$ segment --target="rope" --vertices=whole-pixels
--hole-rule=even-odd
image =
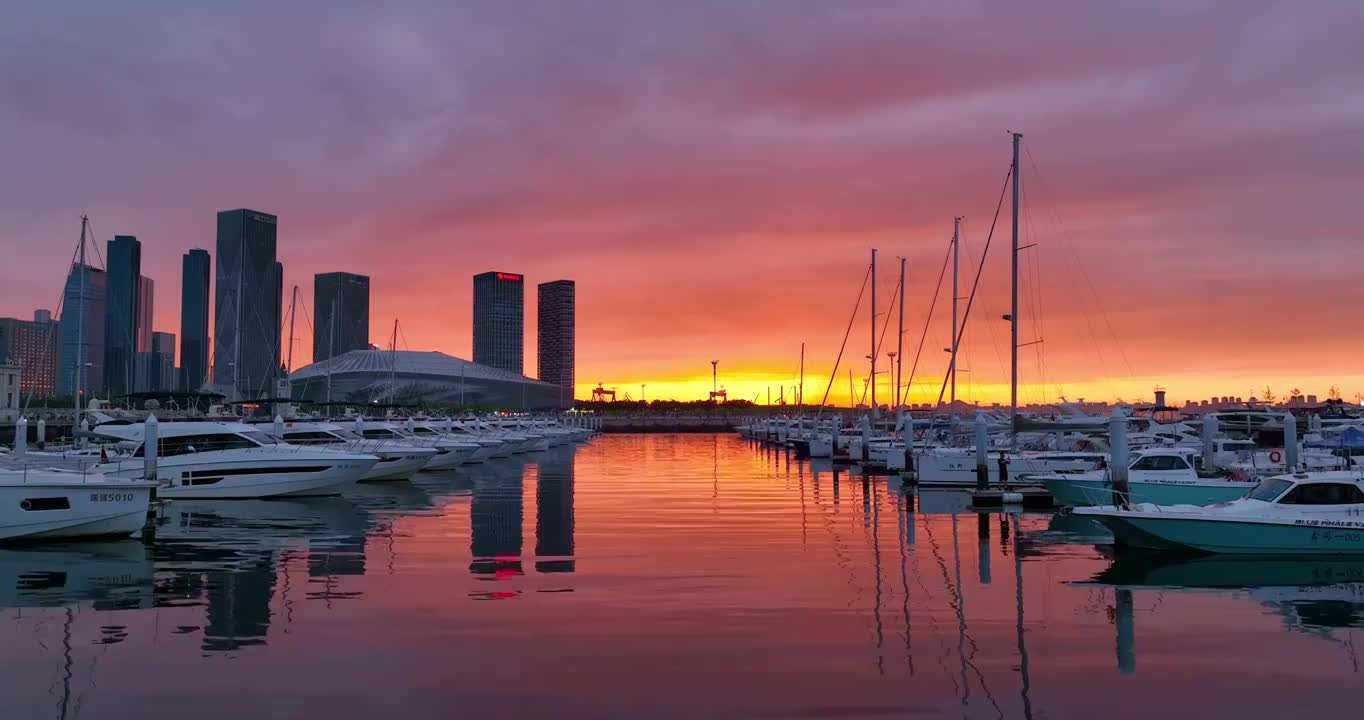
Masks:
[[[947,265],[951,258],[952,247],[950,240],[947,252],[944,259],[933,297],[916,352],[907,384],[904,390],[904,397],[907,401],[923,348],[939,295],[940,295]]]
[[[839,352],[836,358],[835,366],[832,372],[831,377],[821,402],[820,411],[816,414],[817,418],[826,406],[829,394],[837,375],[839,366],[858,311],[862,299],[865,293],[871,272],[869,264],[852,314]],[[850,402],[854,399],[850,396]]]

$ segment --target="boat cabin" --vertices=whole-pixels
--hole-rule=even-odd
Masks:
[[[1364,475],[1356,471],[1327,471],[1311,473],[1297,473],[1266,478],[1246,496],[1250,499],[1280,505],[1314,505],[1321,506],[1364,505],[1364,489],[1360,488],[1364,481]]]

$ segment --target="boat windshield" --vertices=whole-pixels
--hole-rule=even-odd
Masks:
[[[414,426],[411,431],[415,435],[433,435],[440,434],[428,427],[422,426]]]
[[[1267,478],[1260,483],[1248,493],[1247,497],[1251,499],[1267,502],[1272,502],[1286,491],[1293,483],[1287,480],[1280,478]]]
[[[260,445],[271,445],[278,444],[282,442],[279,438],[270,433],[256,430],[246,431],[237,434],[252,440]]]

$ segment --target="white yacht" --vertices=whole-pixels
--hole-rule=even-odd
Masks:
[[[1238,499],[1255,487],[1256,482],[1243,474],[1229,475],[1200,474],[1195,468],[1193,460],[1194,450],[1183,448],[1149,448],[1134,453],[1128,467],[1128,498],[1135,503],[1151,503],[1163,505],[1206,505]],[[1113,486],[1110,472],[1106,467],[1082,472],[1045,474],[1031,478],[1044,484],[1058,506],[1079,507],[1113,503]]]
[[[1021,452],[1010,453],[1002,448],[990,448],[986,464],[991,486],[999,482],[999,455],[1004,454],[1007,458],[1008,475],[1011,482],[1020,482],[1025,475],[1089,470],[1108,458],[1103,452],[1057,451]],[[936,448],[914,456],[916,478],[922,484],[974,486],[977,481],[975,448]]]
[[[433,462],[439,453],[444,452],[433,447],[416,447],[404,442],[366,439],[335,423],[303,422],[288,422],[283,424],[282,440],[292,445],[323,447],[351,452],[375,455],[380,461],[359,481],[370,482],[407,479]]]
[[[236,423],[200,422],[167,422],[158,426],[157,476],[162,484],[158,495],[170,499],[188,498],[209,499],[334,495],[353,485],[370,471],[380,460],[375,455],[285,444],[257,427]],[[94,465],[95,469],[113,477],[139,477],[144,471],[143,424],[102,424],[91,430],[95,434],[134,445],[129,456]]]
[[[1120,544],[1137,548],[1190,550],[1212,553],[1324,555],[1364,555],[1364,471],[1302,472],[1265,478],[1243,498],[1210,506],[1142,504],[1075,508],[1076,516],[1091,517],[1107,526]]]
[[[482,463],[496,456],[503,456],[496,453],[507,444],[500,440],[475,436],[467,433],[460,432],[450,423],[443,424],[428,420],[408,422],[404,428],[412,437],[425,442],[443,442],[474,446],[472,452],[462,453],[460,464]]]
[[[477,444],[437,435],[419,435],[391,422],[356,420],[356,432],[368,440],[389,443],[402,443],[413,447],[430,448],[438,452],[428,460],[425,470],[446,470],[454,468],[468,461],[479,449]]]
[[[0,540],[24,540],[57,539],[109,536],[129,536],[141,530],[146,523],[151,495],[157,483],[141,480],[111,478],[99,473],[48,469],[23,469],[19,470],[0,470]]]

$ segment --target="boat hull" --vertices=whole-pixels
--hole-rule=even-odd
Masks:
[[[0,487],[0,541],[48,540],[99,537],[127,537],[141,530],[146,522],[153,484],[149,483],[102,483],[76,486],[33,484]],[[22,504],[27,500],[31,508],[35,499],[54,501],[60,498],[67,504],[65,508],[24,510]]]
[[[930,453],[915,454],[914,461],[917,482],[924,484],[974,486],[977,481],[975,452],[961,453]],[[1008,467],[1010,482],[1027,483],[1023,476],[1047,473],[1084,471],[1092,468],[1096,460],[1092,457],[1076,460],[1053,460],[1025,455],[1011,458]],[[1000,481],[997,453],[991,455],[986,465],[989,476],[989,483],[996,484]]]
[[[1191,505],[1204,506],[1234,500],[1244,496],[1255,484],[1224,481],[1203,482],[1133,481],[1129,483],[1129,501],[1135,503],[1148,503],[1160,505]],[[1043,478],[1042,482],[1058,506],[1079,507],[1113,504],[1112,484],[1107,479],[1078,477],[1049,476]]]
[[[422,454],[418,455],[407,455],[394,457],[390,460],[382,459],[359,481],[363,482],[373,482],[405,480],[424,468],[436,456],[432,455]]]
[[[1158,517],[1148,514],[1114,512],[1094,516],[1112,531],[1118,544],[1136,548],[1163,550],[1179,550],[1229,554],[1364,555],[1364,522],[1353,522],[1354,527],[1328,526],[1244,520],[1217,520],[1182,517]]]

